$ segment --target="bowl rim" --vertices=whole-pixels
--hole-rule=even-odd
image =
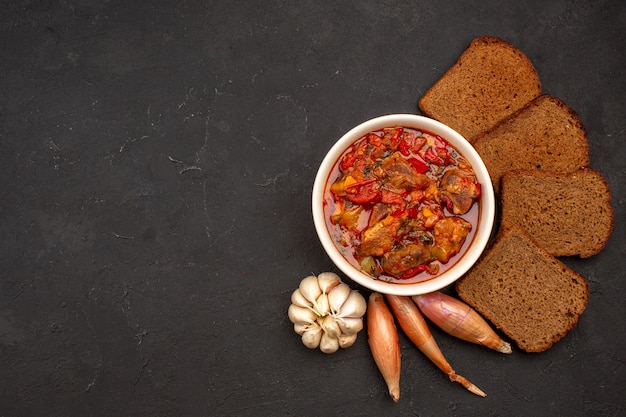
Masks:
[[[453,283],[464,275],[478,260],[489,242],[495,219],[495,197],[492,183],[485,164],[470,142],[452,128],[434,119],[425,116],[414,114],[397,113],[379,116],[362,122],[345,133],[332,145],[319,166],[312,189],[312,213],[316,232],[325,251],[335,265],[353,281],[373,291],[395,295],[419,295],[439,290]],[[369,132],[379,130],[386,127],[406,127],[424,130],[438,135],[450,142],[472,165],[478,181],[481,185],[480,215],[477,229],[472,241],[464,255],[450,268],[440,275],[424,281],[407,284],[387,282],[375,279],[354,267],[341,253],[335,244],[326,225],[323,206],[326,182],[337,160],[349,145]]]

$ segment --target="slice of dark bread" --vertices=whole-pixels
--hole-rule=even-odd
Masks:
[[[508,229],[501,229],[496,240],[485,255],[479,261],[456,285],[456,290],[460,298],[473,307],[518,345],[520,349],[529,352],[543,352],[564,337],[578,322],[589,300],[589,289],[585,278],[566,266],[537,245],[521,228],[513,227]]]
[[[590,168],[584,168],[571,173],[554,173],[531,171],[511,171],[503,176],[501,184],[501,226],[519,225],[530,235],[537,244],[554,256],[571,256],[576,255],[586,258],[598,253],[604,248],[611,234],[614,224],[614,216],[611,204],[611,195],[607,183],[600,173]]]
[[[526,55],[516,47],[500,38],[492,37],[480,37],[473,40],[454,65],[423,95],[418,104],[420,109],[427,115],[451,127],[469,140],[478,134],[486,130],[525,105],[541,93],[541,84],[536,70]]]
[[[541,95],[513,114],[498,123],[492,128],[474,138],[473,145],[480,155],[488,170],[495,188],[498,192],[501,178],[508,171],[519,169],[561,172],[572,172],[589,165],[589,148],[587,135],[583,124],[576,113],[560,99],[547,95]]]

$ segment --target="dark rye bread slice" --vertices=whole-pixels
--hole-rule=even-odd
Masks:
[[[589,165],[589,146],[586,131],[578,115],[560,99],[549,95],[541,95],[513,114],[498,123],[490,129],[474,138],[473,145],[480,155],[488,170],[496,191],[499,190],[501,177],[508,171],[520,169],[561,172],[572,172]]]
[[[564,337],[577,323],[589,300],[589,289],[585,278],[569,268],[541,248],[520,228],[515,227],[507,229],[501,229],[496,241],[479,261],[456,285],[456,290],[460,298],[473,307],[518,345],[520,349],[529,352],[543,352]]]
[[[611,196],[607,183],[601,174],[590,168],[584,168],[571,173],[554,173],[531,171],[512,171],[504,175],[501,184],[501,226],[519,225],[528,233],[538,245],[554,256],[569,256],[578,255],[584,259],[601,251],[607,243],[614,225],[614,215],[610,200]]]
[[[508,42],[496,37],[480,37],[473,40],[454,65],[423,95],[418,104],[420,109],[427,115],[451,127],[469,140],[476,135],[486,130],[525,105],[541,93],[541,86],[538,74],[532,63],[522,51]]]

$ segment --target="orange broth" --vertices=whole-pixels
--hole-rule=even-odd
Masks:
[[[352,265],[362,270],[361,263],[365,257],[360,255],[364,231],[372,226],[370,222],[375,205],[379,210],[382,204],[385,211],[389,205],[390,216],[406,216],[406,223],[420,224],[418,218],[413,219],[409,214],[425,212],[431,213],[433,210],[423,210],[437,204],[441,206],[437,219],[457,217],[472,225],[462,242],[455,241],[457,252],[446,258],[429,260],[424,267],[420,265],[408,271],[406,275],[393,275],[381,269],[383,257],[369,256],[375,260],[377,270],[374,274],[364,271],[375,279],[404,284],[409,284],[429,280],[451,268],[465,253],[473,240],[480,216],[480,186],[470,165],[454,147],[441,137],[425,131],[410,128],[394,127],[368,133],[358,140],[339,157],[327,179],[323,203],[326,225],[337,248]],[[435,183],[440,194],[434,193],[432,199],[410,200],[417,193],[409,187],[397,195],[404,195],[405,204],[400,202],[395,195],[392,203],[383,203],[380,197],[376,197],[376,192],[389,194],[387,190],[383,191],[388,185],[381,179],[384,175],[376,176],[376,172],[384,172],[381,168],[393,154],[405,169],[407,164],[399,160],[400,156],[411,163],[422,180],[425,176]],[[463,166],[463,172],[474,176],[473,180],[478,192],[469,210],[464,213],[453,213],[450,200],[440,196],[444,194],[440,189],[444,172]],[[358,219],[351,223],[353,228],[349,229],[332,220],[334,214],[354,208],[362,206]],[[370,167],[359,170],[355,167],[367,165],[365,162],[349,164],[359,152],[370,155],[368,161],[373,162]],[[409,231],[428,241],[429,237],[422,237],[430,231],[422,230],[420,225],[420,230]],[[401,146],[402,141],[412,143],[414,147]],[[334,184],[350,183],[343,189]],[[346,181],[347,176],[355,176],[357,180]],[[350,196],[351,187],[360,189]],[[432,238],[431,247],[436,246],[435,238]],[[345,201],[348,197],[360,202]],[[405,247],[404,241],[396,246]],[[380,181],[380,188],[376,191],[376,186]],[[347,197],[337,197],[343,193]],[[443,202],[436,203],[437,200],[447,200]],[[424,161],[428,167],[423,166]]]

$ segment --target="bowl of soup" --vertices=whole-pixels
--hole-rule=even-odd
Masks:
[[[315,228],[324,249],[335,265],[353,281],[373,291],[397,295],[417,295],[439,290],[451,284],[466,273],[479,258],[490,240],[495,216],[495,203],[493,187],[487,170],[479,155],[467,140],[451,128],[431,118],[410,114],[390,114],[365,121],[341,136],[325,156],[317,172],[312,193],[312,211]]]

